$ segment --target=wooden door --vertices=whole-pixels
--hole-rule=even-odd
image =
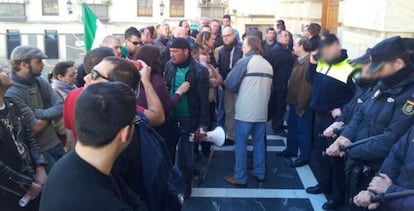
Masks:
[[[323,0],[323,4],[322,9],[323,9],[322,14],[322,27],[327,28],[330,32],[335,33],[337,32],[337,29],[339,25],[338,21],[339,7],[339,0]]]

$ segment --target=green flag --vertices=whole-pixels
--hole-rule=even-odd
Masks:
[[[102,41],[106,36],[111,35],[106,29],[105,27],[99,20],[93,12],[88,6],[86,3],[83,3],[83,10],[84,32],[84,39],[86,50],[87,52],[94,48],[99,47]]]

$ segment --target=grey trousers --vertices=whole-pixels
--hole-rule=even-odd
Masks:
[[[236,123],[234,117],[235,119],[235,108],[236,94],[233,93],[226,89],[224,91],[224,100],[225,116],[225,120],[226,134],[228,139],[235,140],[235,125]]]

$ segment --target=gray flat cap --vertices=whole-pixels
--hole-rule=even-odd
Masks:
[[[44,59],[48,57],[37,47],[21,45],[13,49],[13,50],[11,53],[10,59],[13,60],[29,60],[35,58]]]

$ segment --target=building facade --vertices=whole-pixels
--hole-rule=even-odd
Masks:
[[[250,27],[256,27],[263,31],[272,26],[277,19],[284,19],[288,29],[294,34],[301,34],[304,25],[314,22],[320,23],[331,31],[336,32],[341,39],[345,48],[349,49],[349,55],[355,56],[365,51],[366,48],[387,37],[398,34],[407,37],[414,37],[414,24],[411,23],[414,18],[414,5],[411,1],[403,0],[264,0],[251,1],[229,0],[72,0],[0,0],[0,39],[3,43],[3,48],[0,48],[0,64],[7,65],[11,50],[16,46],[22,44],[36,46],[45,51],[50,58],[46,62],[46,68],[53,66],[57,61],[70,60],[80,63],[85,51],[83,39],[82,5],[85,1],[105,25],[109,31],[123,39],[122,35],[125,29],[132,25],[138,28],[150,25],[155,25],[166,22],[175,28],[180,20],[185,19],[197,24],[200,17],[205,17],[221,19],[224,14],[230,14],[235,27],[242,33]]]
[[[14,47],[18,45],[31,45],[36,46],[45,51],[49,57],[46,61],[46,68],[49,68],[59,61],[66,60],[72,60],[80,64],[85,51],[83,36],[84,31],[82,19],[82,3],[86,3],[93,10],[95,14],[107,28],[109,32],[119,36],[122,40],[125,29],[131,26],[139,28],[151,25],[155,25],[166,22],[175,27],[181,19],[196,20],[203,16],[212,17],[221,19],[227,8],[227,2],[219,0],[196,1],[192,0],[98,0],[0,0],[0,38],[3,42],[3,48],[0,48],[0,64],[7,65],[10,54]]]
[[[276,3],[275,17],[285,19],[288,28],[295,34],[299,34],[302,30],[303,26],[311,22],[321,23],[322,26],[337,34],[342,41],[344,47],[348,49],[349,55],[353,57],[360,55],[369,47],[371,47],[376,43],[388,37],[399,35],[405,37],[414,37],[414,25],[412,21],[414,17],[414,6],[413,1],[401,0],[277,0]]]

